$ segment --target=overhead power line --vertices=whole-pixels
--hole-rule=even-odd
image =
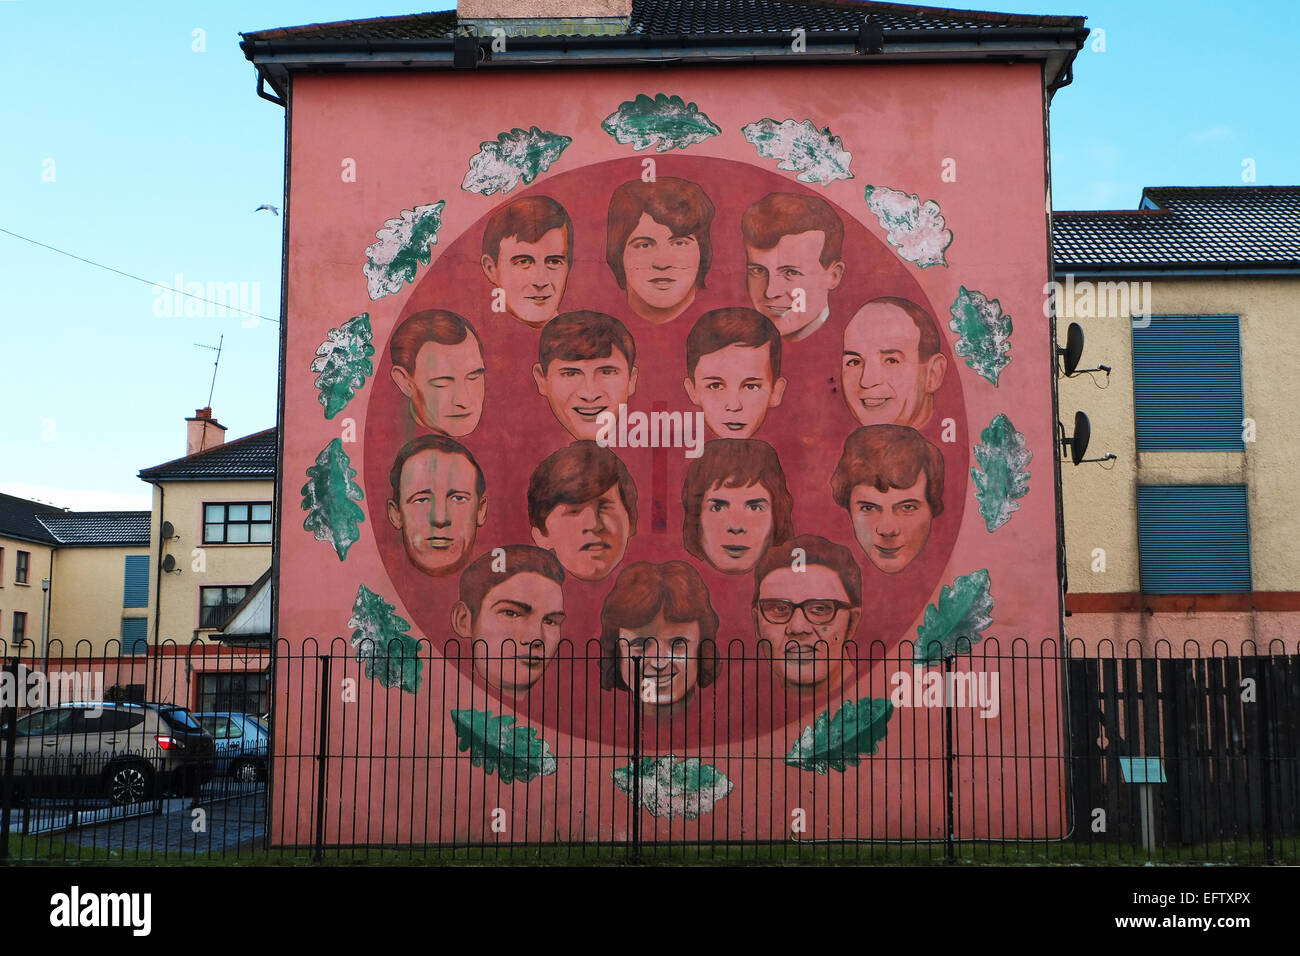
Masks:
[[[150,280],[83,257],[0,227],[0,232],[75,260],[154,287],[161,286],[169,289],[172,294],[177,294],[221,307],[230,312],[234,312],[258,318],[279,325],[279,318],[274,318],[239,308],[222,301],[214,300],[178,289],[173,289],[165,283]]]

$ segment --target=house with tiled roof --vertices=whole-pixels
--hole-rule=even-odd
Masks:
[[[139,471],[139,477],[154,486],[149,545],[153,557],[154,589],[158,599],[152,607],[147,639],[139,649],[157,658],[160,686],[175,687],[174,695],[199,710],[242,710],[260,714],[267,710],[265,662],[260,655],[235,661],[219,652],[225,626],[260,584],[264,586],[271,569],[277,440],[275,428],[227,441],[226,430],[212,415],[211,408],[201,408],[187,420],[186,455]],[[190,657],[193,676],[184,675],[173,661],[177,655]],[[263,645],[269,637],[269,627],[260,637]]]
[[[0,495],[0,645],[19,654],[99,654],[145,626],[149,602],[149,511],[76,512],[9,495]]]
[[[1060,345],[1065,348],[1071,323],[1085,335],[1078,371],[1059,382],[1060,419],[1069,426],[1077,410],[1091,418],[1091,459],[1114,453],[1114,461],[1063,467],[1062,481],[1068,580],[1066,633],[1087,643],[1136,640],[1149,650],[1163,639],[1179,654],[1189,639],[1192,651],[1252,640],[1264,654],[1270,639],[1300,635],[1300,511],[1295,504],[1296,467],[1300,459],[1300,430],[1294,415],[1300,396],[1294,369],[1294,318],[1300,306],[1300,186],[1243,186],[1235,187],[1149,187],[1134,210],[1054,213],[1055,305]]]

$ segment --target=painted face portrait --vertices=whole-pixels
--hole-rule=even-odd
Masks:
[[[850,498],[850,511],[855,537],[873,565],[887,574],[895,574],[903,570],[920,554],[929,538],[933,518],[926,496],[926,476],[922,471],[916,483],[907,488],[889,488],[883,492],[871,485],[861,484],[853,487]]]
[[[567,572],[580,580],[597,582],[607,576],[622,560],[631,532],[631,519],[616,484],[590,500],[572,504],[558,504],[547,514],[543,529],[534,528],[531,535],[538,546],[554,551]]]
[[[545,232],[536,242],[525,242],[514,236],[502,238],[496,259],[484,254],[480,263],[484,273],[494,286],[504,291],[506,308],[509,313],[531,327],[539,328],[556,315],[566,287],[570,267],[567,232],[562,227]]]
[[[387,511],[390,522],[401,534],[407,557],[413,566],[428,575],[441,576],[455,572],[466,563],[472,550],[477,530],[486,521],[487,505],[486,496],[480,493],[481,479],[476,466],[466,455],[436,448],[424,448],[407,457],[402,465],[396,497],[388,502]]]
[[[518,693],[532,686],[541,676],[559,644],[565,614],[561,584],[540,572],[520,572],[489,588],[476,614],[463,602],[458,602],[452,609],[452,631],[471,643],[474,670],[490,685],[504,691]]]
[[[698,687],[708,687],[716,677],[718,663],[714,645],[719,621],[698,571],[683,561],[671,561],[660,564],[641,562],[630,565],[618,577],[601,607],[601,687],[625,691],[643,708],[655,709],[670,708],[686,701]]]
[[[606,260],[621,288],[626,291],[629,308],[643,319],[658,324],[674,320],[692,304],[697,290],[703,288],[712,257],[710,229],[714,213],[713,204],[697,184],[672,177],[661,177],[653,182],[633,181],[617,187],[611,198],[607,217]]]
[[[925,425],[933,415],[935,394],[942,384],[946,369],[946,359],[939,351],[938,331],[932,319],[918,306],[905,300],[891,298],[873,301],[861,307],[845,327],[841,371],[842,391],[849,410],[861,425],[896,424],[919,428]]]
[[[842,260],[843,224],[833,207],[821,197],[803,193],[771,193],[746,209],[740,222],[745,248],[748,293],[754,308],[770,319],[788,341],[798,341],[814,333],[829,317],[829,293],[840,285],[845,267]]]
[[[686,380],[685,387],[690,401],[702,410],[706,424],[720,438],[749,438],[761,427],[770,409],[779,406],[786,388],[786,379],[773,376],[768,347],[750,348],[738,343],[700,357],[696,365],[694,377]]]
[[[843,278],[844,264],[836,259],[828,268],[820,263],[826,240],[825,234],[819,230],[782,235],[775,247],[765,250],[746,244],[748,292],[754,308],[771,319],[784,337],[793,338],[812,323],[820,324],[829,308],[828,297]]]
[[[627,279],[628,305],[636,314],[651,321],[664,322],[676,317],[689,306],[695,295],[700,259],[699,243],[693,235],[673,237],[671,228],[652,219],[648,213],[643,213],[626,243],[623,252],[623,266]]]
[[[833,501],[849,513],[856,539],[873,566],[887,574],[899,574],[921,554],[929,538],[933,520],[943,512],[944,462],[941,451],[913,428],[897,425],[875,425],[858,428],[845,439],[843,452],[830,481]]]
[[[638,371],[635,365],[635,344],[624,326],[613,317],[595,312],[570,312],[546,324],[539,346],[539,362],[533,366],[532,375],[539,394],[546,399],[556,420],[577,440],[595,440],[601,429],[605,412],[617,415],[619,406],[627,403],[636,390]]]
[[[534,366],[534,377],[539,393],[546,398],[555,417],[576,440],[594,440],[601,429],[601,415],[607,411],[616,414],[619,405],[627,403],[636,388],[636,368],[629,369],[625,357],[616,351],[603,359],[554,360],[544,374],[540,374],[540,367]]]
[[[683,530],[682,541],[687,553],[706,561],[716,570],[726,574],[750,573],[773,544],[781,544],[793,537],[793,502],[777,452],[764,441],[753,439],[716,439],[706,442],[702,454],[688,466],[682,489]]]
[[[837,684],[845,669],[844,644],[855,633],[862,610],[853,606],[838,573],[831,567],[810,563],[798,572],[787,566],[779,567],[764,576],[759,584],[753,615],[758,636],[770,649],[772,664],[777,674],[787,685],[810,689]]]
[[[529,196],[504,204],[490,216],[484,232],[480,265],[485,276],[503,296],[506,311],[530,327],[540,328],[557,315],[564,295],[573,258],[573,225],[567,212],[561,204],[548,196]]]
[[[772,542],[774,526],[772,494],[760,484],[743,487],[727,487],[717,484],[706,493],[699,519],[701,547],[706,558],[714,568],[725,573],[739,574],[751,571]]]
[[[698,621],[676,622],[667,620],[661,612],[641,627],[621,628],[619,634],[620,672],[625,685],[638,687],[638,696],[643,704],[658,707],[669,706],[683,700],[698,682],[699,667],[700,625]],[[640,684],[636,683],[634,662],[640,660]]]
[[[485,391],[485,368],[478,340],[471,334],[457,344],[445,344],[431,341],[423,344],[415,355],[414,368],[410,371],[394,364],[391,372],[393,380],[399,389],[408,399],[412,417],[421,426],[454,437],[462,437],[469,434],[477,427],[482,413]]]

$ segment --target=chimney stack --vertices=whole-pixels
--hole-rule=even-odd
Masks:
[[[224,443],[226,427],[213,418],[211,407],[196,409],[195,416],[187,419],[187,456],[216,447]]]
[[[599,20],[614,18],[625,20],[631,16],[633,0],[457,0],[457,15],[462,20],[512,20]]]

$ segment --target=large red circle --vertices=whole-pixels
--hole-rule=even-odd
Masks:
[[[498,205],[532,194],[551,196],[565,206],[575,225],[574,260],[560,312],[592,309],[618,317],[635,337],[640,374],[632,408],[693,411],[685,393],[685,338],[697,317],[715,307],[749,306],[740,218],[746,207],[770,192],[817,192],[758,166],[718,159],[659,155],[656,173],[699,183],[715,205],[712,268],[689,310],[672,322],[655,326],[632,313],[604,258],[607,201],[617,185],[642,177],[642,157],[599,163],[555,175],[539,185],[506,197],[452,196],[447,202],[480,205],[484,216],[445,248],[418,281],[399,318],[433,307],[457,312],[473,323],[483,342],[487,387],[482,421],[464,440],[487,476],[488,516],[475,541],[475,555],[501,545],[531,543],[525,493],[531,471],[545,456],[571,441],[535,388],[530,371],[537,358],[538,333],[512,317],[492,311],[492,287],[479,266],[484,221]],[[687,554],[682,544],[681,487],[688,461],[681,450],[617,449],[636,481],[641,501],[639,527],[620,567],[602,582],[565,581],[565,647],[529,694],[504,699],[475,679],[474,700],[446,700],[446,706],[513,710],[525,722],[607,742],[625,741],[633,723],[626,692],[600,689],[597,645],[600,605],[621,569],[634,561],[688,560],[702,575],[719,619],[718,654],[724,660],[716,683],[698,690],[684,713],[643,726],[661,752],[686,750],[766,733],[858,694],[851,683],[831,694],[789,696],[760,658],[752,618],[753,575],[724,575]],[[906,262],[848,211],[837,207],[844,224],[844,279],[830,297],[831,318],[818,332],[784,349],[785,397],[756,435],[777,449],[795,502],[795,533],[814,533],[850,547],[863,570],[864,610],[856,641],[858,658],[879,657],[903,638],[936,589],[957,537],[967,492],[969,447],[962,390],[951,350],[942,342],[949,368],[924,434],[945,453],[944,508],[920,557],[898,575],[885,575],[868,562],[854,538],[849,516],[831,500],[829,482],[845,438],[857,425],[838,392],[843,327],[860,304],[879,295],[901,296],[921,304],[943,324]],[[449,615],[457,594],[457,578],[430,578],[411,567],[387,515],[390,467],[400,446],[420,433],[392,379],[387,343],[394,328],[375,330],[380,349],[366,417],[364,488],[382,562],[418,633],[469,674],[468,651],[450,630]],[[450,680],[444,687],[423,685],[433,695],[453,692]],[[655,487],[655,456],[659,456],[660,483]],[[854,680],[865,680],[866,666],[860,666]],[[942,441],[944,419],[954,422]]]

